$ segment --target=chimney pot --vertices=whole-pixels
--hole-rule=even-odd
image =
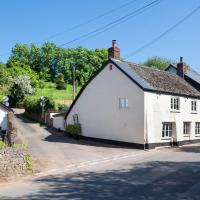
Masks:
[[[116,40],[112,40],[112,47],[108,48],[108,58],[113,58],[119,60],[120,58],[120,48],[118,48],[116,44]]]
[[[115,47],[116,45],[116,40],[112,40],[112,47]]]
[[[187,71],[187,67],[183,61],[183,57],[180,57],[180,61],[177,65],[177,75],[178,75],[183,78],[184,78],[184,76]]]

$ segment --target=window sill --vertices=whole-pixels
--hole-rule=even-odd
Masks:
[[[192,114],[197,114],[199,113],[194,111],[192,112],[190,113]]]
[[[161,138],[161,140],[172,140],[172,138],[170,137],[165,137]]]
[[[200,137],[200,135],[195,135],[195,137]]]
[[[171,113],[180,113],[180,110],[170,110]]]
[[[182,137],[190,137],[190,135],[185,135]]]

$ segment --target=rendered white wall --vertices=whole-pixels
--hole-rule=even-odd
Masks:
[[[7,130],[7,112],[3,109],[0,108],[0,126],[2,129],[3,130]]]
[[[82,126],[82,131],[84,136],[106,139],[143,144],[144,140],[144,92],[115,66],[110,70],[108,65],[94,78],[86,88],[82,94],[79,98],[68,116],[67,120],[67,124],[73,124],[73,115],[78,113],[79,121]],[[119,98],[128,98],[129,104],[129,108],[125,109],[119,109]]]
[[[64,125],[64,116],[56,116],[58,117],[54,117],[53,120],[53,127],[57,129],[65,130]]]
[[[180,141],[187,140],[200,139],[196,136],[195,135],[195,122],[200,122],[200,100],[197,100],[197,104],[198,112],[197,114],[193,114],[191,111],[191,98],[180,97],[180,112],[174,112],[170,110],[170,105],[171,95],[157,94],[153,93],[145,92],[145,135],[148,136],[148,142],[150,143],[167,142],[166,140],[162,139],[162,122],[173,122],[177,125],[173,127],[173,131],[174,133],[173,137],[178,139],[176,140]],[[188,136],[184,136],[183,133],[183,122],[191,122],[191,134]]]

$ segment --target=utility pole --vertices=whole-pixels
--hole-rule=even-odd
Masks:
[[[76,87],[75,74],[75,65],[74,62],[72,68],[73,66],[73,101],[75,99],[76,93]]]

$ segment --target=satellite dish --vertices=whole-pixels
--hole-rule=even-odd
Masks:
[[[46,97],[42,96],[39,98],[43,101],[46,99],[44,98]]]
[[[3,102],[8,102],[9,101],[9,97],[8,96],[4,96],[3,98]]]

